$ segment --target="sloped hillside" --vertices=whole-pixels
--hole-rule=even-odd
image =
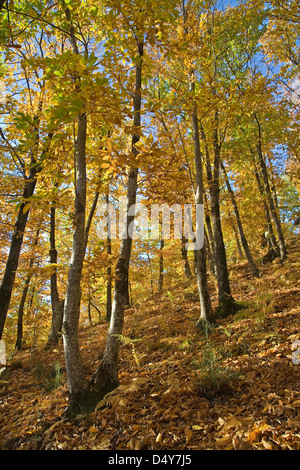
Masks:
[[[295,350],[300,340],[300,244],[298,238],[289,241],[289,256],[284,265],[276,261],[261,267],[262,275],[258,280],[250,278],[244,263],[231,266],[231,285],[236,301],[244,303],[244,309],[202,332],[195,330],[199,309],[195,287],[180,284],[171,292],[166,292],[126,311],[125,327],[122,342],[120,365],[120,387],[105,398],[91,415],[78,417],[74,422],[66,422],[61,418],[67,402],[63,354],[61,346],[51,350],[26,350],[14,355],[0,381],[0,449],[56,450],[97,449],[147,450],[258,449],[274,450],[281,449],[300,450],[300,368]],[[103,323],[82,330],[80,340],[87,373],[92,374],[101,356],[108,326]],[[211,278],[212,293],[216,289]]]

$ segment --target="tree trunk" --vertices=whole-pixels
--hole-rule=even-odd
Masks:
[[[2,283],[0,289],[0,340],[2,336],[9,307],[16,274],[18,268],[19,258],[26,226],[30,210],[29,208],[24,212],[25,205],[27,204],[28,200],[34,193],[37,180],[37,176],[41,168],[36,162],[36,158],[32,153],[31,162],[30,174],[25,180],[25,185],[22,197],[23,202],[20,206],[11,241],[11,243]],[[49,143],[42,153],[40,159],[48,150]],[[38,147],[39,137],[38,134],[35,146]],[[53,134],[48,134],[50,143]],[[38,133],[38,128],[34,130]]]
[[[23,289],[18,311],[17,336],[15,348],[18,350],[22,350],[23,336],[23,325],[24,309],[28,291],[30,283],[32,276],[32,269],[34,262],[34,252],[29,263],[28,274],[25,280],[25,284]],[[39,236],[40,230],[40,225],[36,232],[36,233],[32,248],[34,250],[38,243]]]
[[[57,284],[57,254],[55,238],[55,222],[56,211],[55,204],[52,204],[50,211],[50,263],[55,266],[53,267],[54,271],[51,276],[50,280],[51,290],[52,321],[51,325],[51,329],[49,335],[46,347],[49,347],[58,343],[62,330],[63,317],[64,303],[64,299],[60,299],[59,296]]]
[[[211,256],[213,263],[213,272],[215,276],[216,274],[216,258],[214,240],[213,233],[212,229],[210,216],[207,214],[205,217],[206,224],[207,228],[207,235],[208,241],[210,248]]]
[[[243,254],[241,245],[239,237],[237,232],[236,227],[234,223],[232,223],[232,229],[233,229],[236,241],[236,244],[239,258],[242,259],[244,258],[244,254]]]
[[[188,280],[189,279],[192,277],[192,273],[190,267],[187,253],[186,244],[188,240],[183,236],[181,240],[181,254],[183,262],[185,276]]]
[[[259,121],[255,114],[256,123],[257,121],[258,130],[257,153],[260,166],[263,178],[265,191],[270,209],[274,224],[277,232],[280,255],[282,261],[286,259],[287,253],[283,233],[279,216],[276,209],[275,205],[270,188],[268,174],[267,169],[263,155],[262,150],[261,133],[261,129]]]
[[[212,224],[212,229],[210,222],[206,215],[206,220],[209,233],[208,234],[211,239],[212,250],[214,255],[215,269],[218,287],[218,304],[217,315],[221,317],[225,317],[232,313],[232,308],[234,304],[230,288],[226,254],[221,223],[219,199],[219,182],[220,160],[220,155],[221,147],[219,142],[218,129],[218,111],[215,112],[215,128],[213,132],[214,161],[212,166],[208,145],[206,139],[205,132],[202,123],[200,123],[201,135],[202,140],[205,146],[205,164],[210,196],[211,208],[210,212]]]
[[[205,241],[206,239],[208,257],[209,265],[210,272],[215,276],[216,273],[215,268],[214,258],[210,243],[208,235],[206,229],[205,230]]]
[[[108,212],[108,216],[107,239],[107,254],[109,258],[108,263],[107,269],[106,292],[106,321],[109,322],[111,318],[112,306],[112,270],[110,257],[112,252],[111,235],[111,233],[110,214]],[[107,203],[109,208],[109,192],[107,191],[106,199],[106,203]]]
[[[225,177],[225,181],[227,188],[227,190],[230,196],[234,212],[236,219],[239,232],[241,240],[248,262],[253,277],[259,277],[259,271],[255,264],[251,254],[250,250],[243,228],[239,212],[234,193],[231,187],[229,179],[223,162],[221,162],[221,167],[223,171]]]
[[[164,241],[163,237],[160,241],[160,245],[159,264],[159,270],[158,287],[158,291],[160,294],[163,290],[163,285],[164,273],[163,275],[164,268],[163,251],[164,245]]]
[[[211,204],[211,213],[213,229],[215,255],[216,271],[218,287],[218,316],[225,317],[231,314],[234,303],[231,293],[228,271],[226,254],[221,223],[220,210],[220,194],[219,183],[220,161],[220,146],[218,134],[218,114],[216,110],[215,120],[216,126],[213,133],[214,159],[213,170],[213,175],[209,174],[213,179],[209,181],[209,185]]]
[[[128,276],[132,244],[132,234],[128,232],[133,226],[135,214],[131,212],[136,202],[138,168],[134,168],[129,170],[127,189],[127,208],[125,220],[124,233],[121,243],[119,256],[116,267],[115,285],[112,311],[109,330],[104,353],[102,360],[93,378],[93,384],[100,398],[107,393],[115,388],[119,385],[118,370],[119,350],[120,346],[119,337],[123,330],[125,305],[128,301]],[[134,105],[134,129],[139,130],[141,123],[141,101],[142,79],[143,43],[137,38],[138,57],[136,67]],[[139,133],[135,133],[132,138],[132,153],[137,157],[138,151],[134,146],[140,140]]]
[[[196,263],[196,273],[200,304],[201,312],[196,326],[200,326],[204,323],[211,322],[212,318],[212,311],[209,288],[208,285],[206,259],[206,249],[205,240],[203,240],[203,247],[197,250],[195,259]],[[192,116],[193,141],[194,147],[194,153],[196,173],[196,186],[195,203],[198,204],[203,205],[204,199],[203,173],[202,162],[203,158],[200,146],[199,128],[198,124],[197,105],[195,101]],[[195,80],[193,70],[190,74],[190,87],[192,92],[195,93]],[[204,224],[204,221],[196,220],[196,240],[199,244],[197,237],[198,231],[198,224]]]
[[[73,237],[71,261],[68,276],[64,309],[63,326],[63,338],[65,362],[66,367],[69,402],[66,412],[66,416],[70,416],[78,414],[88,406],[86,401],[87,397],[88,385],[85,375],[80,350],[78,332],[81,296],[81,283],[83,264],[85,255],[86,245],[85,213],[86,209],[86,148],[87,126],[87,117],[85,111],[77,116],[77,138],[75,144],[75,166],[76,170],[75,193],[74,211],[73,220]],[[74,30],[69,9],[65,7],[65,12],[66,18],[69,23],[70,39],[74,53],[79,54],[75,37]],[[80,91],[80,78],[77,74],[74,78],[76,91]]]
[[[271,218],[268,206],[266,201],[263,187],[259,173],[254,159],[254,173],[258,186],[259,191],[262,199],[265,216],[266,223],[266,227],[269,234],[268,238],[270,242],[269,250],[273,247],[275,250],[278,256],[280,256],[279,248],[277,242],[273,229]],[[253,151],[252,154],[253,156]]]
[[[7,314],[9,307],[11,297],[19,261],[20,252],[22,246],[24,233],[26,225],[28,219],[29,211],[23,212],[26,202],[24,202],[20,207],[11,242],[10,248],[2,283],[0,289],[0,339],[1,339]],[[25,189],[23,193],[23,200],[25,200],[33,195],[36,184],[36,177],[25,182]]]
[[[78,122],[77,139],[75,147],[76,170],[77,169],[75,194],[74,217],[74,225],[71,263],[68,276],[65,301],[63,323],[63,338],[69,397],[69,403],[68,410],[71,414],[80,412],[84,404],[87,387],[80,351],[78,335],[78,328],[80,311],[81,291],[81,282],[86,243],[85,224],[86,192],[86,158],[85,154],[87,122],[85,112],[78,117]]]

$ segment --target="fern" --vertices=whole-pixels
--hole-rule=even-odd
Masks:
[[[133,357],[137,367],[140,367],[140,363],[134,344],[135,343],[143,341],[140,339],[134,339],[124,336],[121,334],[116,334],[112,336],[114,336],[118,338],[121,343],[125,346],[131,346],[132,352]]]

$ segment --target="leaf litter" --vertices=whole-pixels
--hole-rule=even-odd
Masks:
[[[250,281],[247,275],[241,275],[241,266],[231,267],[231,284],[235,300],[247,301],[247,308],[218,323],[203,333],[196,330],[195,325],[200,312],[198,303],[182,297],[185,285],[179,285],[170,300],[168,295],[156,295],[137,307],[126,310],[124,338],[132,338],[121,346],[119,370],[121,385],[102,400],[92,414],[80,416],[72,422],[66,422],[62,417],[67,404],[67,390],[62,345],[56,346],[55,350],[38,349],[21,351],[14,355],[6,371],[2,374],[0,386],[0,449],[8,450],[196,450],[300,450],[300,365],[293,359],[293,344],[300,339],[299,321],[300,317],[300,280],[295,276],[289,278],[289,261],[293,262],[293,269],[300,271],[299,240],[293,244],[288,260],[283,265],[273,264],[262,266],[262,278]],[[103,323],[81,330],[80,342],[87,374],[92,374],[99,359],[99,352],[104,348],[107,326]],[[61,364],[59,380],[52,391],[46,383],[46,374],[39,374],[39,366],[46,370],[53,368],[55,362]]]

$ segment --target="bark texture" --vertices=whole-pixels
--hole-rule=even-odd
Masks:
[[[87,127],[87,117],[84,111],[77,116],[77,136],[75,144],[75,167],[76,171],[75,186],[75,195],[73,219],[73,236],[71,261],[68,276],[65,300],[63,322],[63,338],[65,362],[66,367],[69,401],[66,415],[75,415],[83,411],[87,406],[88,383],[85,374],[79,345],[78,330],[80,312],[81,292],[81,283],[83,264],[86,247],[86,232],[85,223],[86,201],[86,149]],[[71,16],[69,9],[65,7],[65,12],[66,18],[69,23],[70,39],[74,53],[79,54],[74,32]],[[80,91],[80,77],[77,73],[74,77],[75,91]]]
[[[47,343],[47,347],[57,344],[61,336],[62,330],[63,317],[64,305],[64,299],[60,299],[58,291],[57,280],[57,270],[56,263],[57,265],[58,256],[56,248],[55,234],[56,228],[56,223],[55,219],[56,215],[56,211],[55,204],[52,204],[50,211],[50,263],[54,265],[54,271],[50,277],[51,295],[52,317],[51,327]]]
[[[211,322],[212,320],[212,309],[208,282],[206,252],[205,240],[203,240],[203,247],[197,251],[195,259],[196,265],[196,273],[201,313],[197,323],[199,327],[202,323]],[[196,175],[196,183],[195,204],[204,204],[203,170],[202,163],[203,158],[200,146],[200,139],[197,110],[197,105],[195,101],[193,109],[192,121],[194,152]],[[190,87],[193,94],[195,90],[195,81],[193,72],[190,73]],[[198,224],[204,224],[204,221],[196,220],[196,235],[198,232]]]
[[[283,262],[287,256],[287,251],[284,238],[279,215],[276,208],[270,187],[268,173],[262,149],[262,141],[261,128],[259,120],[255,114],[258,130],[257,151],[258,159],[262,174],[264,183],[264,188],[274,225],[277,232],[280,257]]]
[[[38,132],[39,120],[36,116],[36,127],[35,131],[36,135],[36,141],[31,156],[31,166],[29,174],[25,179],[25,183],[22,198],[23,201],[19,209],[13,232],[8,256],[1,286],[0,287],[0,340],[2,337],[5,323],[9,307],[15,279],[18,267],[20,254],[26,226],[30,211],[30,208],[24,211],[25,206],[30,198],[34,193],[37,181],[38,174],[41,170],[41,166],[37,162],[37,155],[39,143],[39,136]],[[48,142],[40,156],[41,161],[44,157],[48,150],[53,134],[48,134]]]
[[[18,350],[22,350],[23,338],[23,324],[24,310],[28,292],[30,283],[32,276],[32,270],[34,263],[35,257],[33,253],[29,263],[28,275],[27,275],[22,293],[21,300],[19,306],[18,313],[17,332],[17,336],[15,348]],[[40,225],[36,232],[36,233],[32,248],[34,250],[38,243],[40,231]]]
[[[133,208],[136,202],[137,186],[138,168],[131,168],[128,175],[127,192],[127,207],[124,226],[124,232],[120,248],[119,256],[116,267],[115,278],[115,285],[110,325],[103,357],[99,366],[93,377],[93,385],[97,392],[99,398],[115,388],[119,385],[118,370],[118,366],[120,342],[120,335],[122,334],[124,322],[124,310],[129,301],[128,296],[128,280],[129,268],[132,244],[132,237],[130,233],[130,229],[133,225],[135,215],[133,211],[129,212],[129,208]],[[133,107],[134,113],[134,128],[138,131],[141,124],[141,101],[142,79],[143,49],[143,42],[136,37],[137,42],[138,56],[136,67],[135,82],[135,90]],[[132,138],[132,153],[137,156],[138,152],[134,145],[139,141],[139,133],[135,133]]]
[[[228,193],[229,193],[234,212],[236,219],[240,237],[242,244],[244,250],[248,261],[249,267],[254,278],[255,277],[259,277],[259,271],[254,261],[244,232],[240,215],[235,197],[234,193],[231,187],[231,185],[224,165],[221,161],[221,167],[223,171],[224,175]]]

